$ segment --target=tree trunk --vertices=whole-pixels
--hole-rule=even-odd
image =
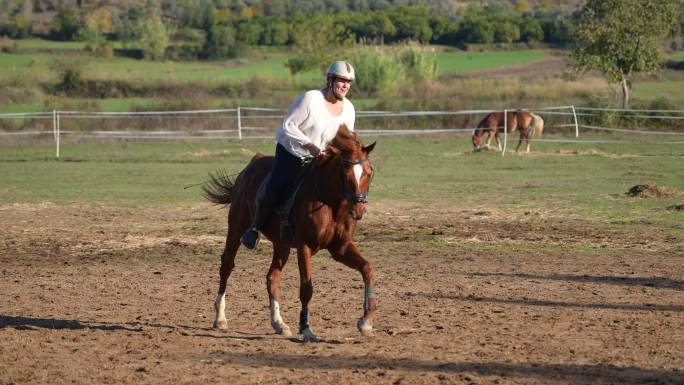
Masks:
[[[622,105],[623,109],[628,109],[629,107],[629,89],[626,78],[623,78],[621,83],[623,96],[623,101]]]

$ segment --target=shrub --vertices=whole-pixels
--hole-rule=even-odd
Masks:
[[[421,50],[411,47],[410,47],[401,54],[401,61],[404,66],[407,75],[417,81],[428,81],[433,79],[437,74],[438,70],[436,56],[434,53]]]
[[[16,53],[18,49],[18,43],[14,40],[3,37],[1,38],[0,39],[0,52],[7,53]]]
[[[60,73],[59,77],[60,81],[57,85],[56,88],[57,91],[62,93],[69,94],[76,92],[83,86],[84,80],[83,82],[82,70],[76,66],[66,65],[60,69]]]
[[[356,76],[354,84],[354,89],[366,94],[389,93],[393,92],[401,83],[405,76],[405,70],[400,59],[399,61],[396,54],[383,52],[378,49],[364,49],[359,51],[353,56],[351,61],[355,68]]]

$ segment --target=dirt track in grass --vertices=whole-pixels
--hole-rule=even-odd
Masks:
[[[366,339],[357,333],[354,322],[361,314],[363,291],[360,275],[331,260],[324,252],[313,258],[314,290],[310,321],[323,342],[304,345],[298,336],[287,338],[274,335],[269,324],[265,276],[270,260],[270,245],[264,241],[257,252],[240,251],[227,294],[228,331],[211,330],[218,266],[225,228],[225,211],[205,204],[187,207],[133,209],[77,205],[29,204],[0,206],[0,294],[0,383],[212,383],[253,384],[387,383],[564,384],[571,383],[684,384],[684,247],[680,240],[646,226],[637,234],[606,225],[598,226],[575,217],[536,210],[517,215],[495,210],[471,210],[452,207],[429,208],[389,201],[373,201],[357,233],[358,244],[375,266],[379,307],[374,336]],[[282,310],[285,321],[295,328],[299,309],[297,263],[294,254],[284,273]]]

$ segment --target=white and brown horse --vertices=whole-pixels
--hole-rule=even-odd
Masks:
[[[496,140],[499,151],[501,151],[501,145],[499,137],[499,133],[503,131],[505,123],[507,129],[506,133],[512,133],[519,130],[519,141],[515,151],[518,151],[523,141],[526,141],[526,153],[530,152],[530,140],[531,134],[536,137],[541,137],[545,123],[541,117],[531,112],[530,111],[508,111],[504,122],[504,112],[493,112],[489,114],[479,123],[472,136],[472,141],[475,151],[479,151],[483,149],[489,149],[492,138],[493,136]],[[483,137],[486,132],[488,136],[486,143],[483,143]]]

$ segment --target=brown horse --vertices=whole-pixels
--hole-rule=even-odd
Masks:
[[[313,166],[312,170],[300,189],[301,193],[289,216],[294,227],[294,236],[290,241],[279,234],[279,219],[273,214],[270,223],[261,231],[273,244],[273,258],[266,280],[270,308],[271,324],[277,334],[291,335],[290,327],[283,321],[279,310],[281,273],[288,260],[291,248],[296,248],[300,278],[300,294],[301,308],[299,330],[305,341],[316,341],[317,337],[311,329],[308,319],[308,306],[313,294],[311,262],[311,257],[322,249],[328,250],[332,258],[361,273],[365,285],[363,309],[363,315],[356,324],[361,334],[368,335],[372,333],[372,322],[376,306],[376,300],[373,288],[374,281],[372,265],[366,260],[352,240],[357,221],[362,219],[373,171],[368,155],[373,149],[376,143],[363,147],[356,134],[341,125],[336,136]],[[228,216],[228,234],[221,260],[218,295],[215,301],[216,316],[213,324],[214,328],[224,329],[228,327],[225,311],[225,293],[228,279],[234,267],[234,260],[240,244],[240,237],[250,224],[255,207],[255,196],[262,181],[270,171],[274,157],[257,154],[235,179],[211,175],[211,181],[203,186],[206,198],[215,203],[230,205]]]
[[[519,149],[524,139],[526,142],[526,153],[530,152],[530,134],[532,133],[537,137],[541,137],[543,131],[544,123],[543,119],[539,116],[528,111],[507,111],[506,118],[507,133],[520,132],[519,142],[516,148],[516,153]],[[492,112],[485,117],[478,125],[472,136],[472,141],[475,151],[479,151],[485,148],[489,150],[492,137],[496,139],[499,151],[501,151],[501,145],[499,137],[499,132],[503,132],[504,124],[504,112]],[[488,135],[487,142],[483,145],[483,137],[486,132]]]

